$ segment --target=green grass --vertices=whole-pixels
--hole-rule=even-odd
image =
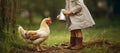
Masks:
[[[7,32],[3,32],[6,34],[2,34],[1,32],[2,36],[0,36],[1,37],[0,40],[0,52],[3,53],[9,53],[9,52],[13,47],[14,44],[21,45],[28,45],[25,43],[24,42],[19,36],[16,36],[19,34],[13,35],[14,34]],[[25,44],[22,44],[23,43]]]
[[[98,29],[94,28],[88,29],[83,30],[83,34],[85,35],[83,35],[85,39],[83,40],[86,42],[97,40],[101,39],[102,40],[109,40],[113,42],[113,41],[118,42],[119,42],[119,37],[120,39],[119,34],[120,36],[119,30],[120,28],[118,27],[112,28],[114,27],[108,27],[106,28],[96,28]]]
[[[107,40],[114,43],[119,42],[120,42],[119,40],[120,36],[118,35],[120,35],[119,31],[120,27],[119,23],[117,21],[114,23],[113,23],[110,21],[105,21],[108,19],[96,19],[98,20],[94,20],[96,21],[96,25],[95,26],[91,28],[87,28],[82,30],[84,39],[82,40],[85,42],[90,42],[102,40]],[[50,28],[51,32],[48,39],[42,44],[45,45],[49,45],[60,44],[65,42],[69,42],[70,32],[65,29],[65,23],[56,21],[54,21],[53,24],[50,25]],[[30,46],[32,45],[28,44],[24,41],[23,40],[19,35],[18,33],[15,35],[10,34],[12,33],[8,33],[6,32],[7,37],[6,35],[5,37],[0,39],[0,50],[4,52],[2,53],[9,52],[10,50],[13,46],[13,44],[22,45],[26,45]],[[17,18],[17,24],[22,26],[25,28],[23,29],[31,30],[33,29],[34,30],[38,29],[41,22],[42,18],[38,17],[34,17],[33,22],[32,26],[31,24],[30,26],[29,22],[27,18]],[[83,53],[107,53],[106,49],[103,45],[103,47],[95,48],[97,47],[89,48],[85,48],[80,51],[76,51],[77,52],[75,53],[80,53],[78,52]],[[71,52],[75,52],[75,51],[68,51],[70,50],[64,52],[68,53],[67,52],[73,53]]]

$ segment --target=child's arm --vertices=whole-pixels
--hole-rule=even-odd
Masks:
[[[73,14],[72,11],[68,10],[63,10],[63,13],[68,15]]]
[[[81,2],[80,4],[79,0],[74,0],[73,2],[77,3],[75,4],[77,5],[73,7],[70,11],[74,14],[81,11],[82,7],[81,6]]]

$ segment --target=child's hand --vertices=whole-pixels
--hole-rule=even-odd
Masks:
[[[68,10],[65,10],[64,8],[63,13],[68,15],[72,14],[72,12]]]

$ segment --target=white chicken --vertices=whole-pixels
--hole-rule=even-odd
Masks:
[[[19,25],[18,30],[20,34],[24,39],[25,41],[34,45],[35,45],[35,46],[38,52],[39,51],[46,50],[44,49],[40,46],[41,43],[47,39],[49,34],[50,34],[50,30],[48,24],[49,26],[52,22],[51,18],[49,17],[44,19],[42,21],[39,29],[34,31],[35,30],[31,30],[27,31],[29,30],[24,30],[22,26],[20,26]]]

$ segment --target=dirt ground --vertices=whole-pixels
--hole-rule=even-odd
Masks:
[[[67,53],[70,52],[68,53],[72,53],[71,50],[67,49],[64,49],[63,47],[68,45],[68,43],[64,43],[62,44],[58,44],[60,45],[56,44],[52,46],[44,45],[42,47],[48,50],[44,51],[39,51],[41,52],[35,51],[37,50],[33,47],[34,48],[27,47],[29,46],[25,46],[13,45],[15,46],[11,49],[10,53],[66,53],[66,51],[69,51]],[[107,47],[108,53],[110,51],[111,52],[112,50],[112,53],[116,53],[120,52],[120,43],[110,43],[107,41],[98,41],[94,42],[88,43],[83,43],[83,46],[88,48],[96,46],[94,47],[100,47],[104,45],[105,45],[106,49]]]

